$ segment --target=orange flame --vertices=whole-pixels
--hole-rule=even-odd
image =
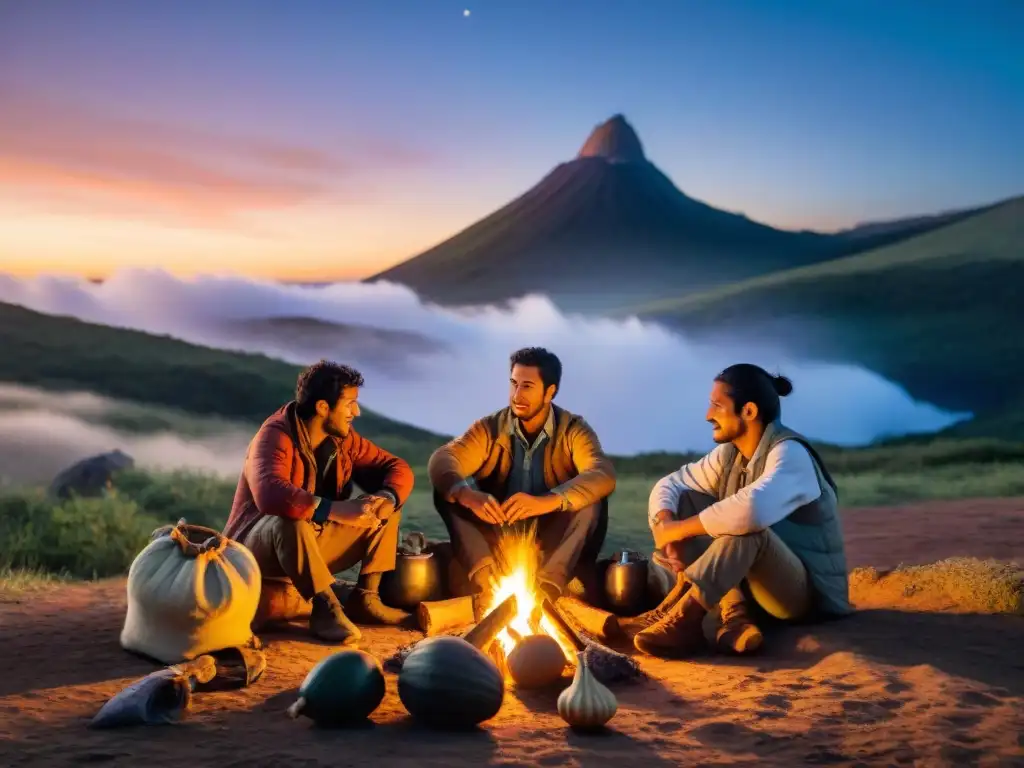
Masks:
[[[496,638],[505,654],[510,654],[518,642],[513,633],[523,637],[540,633],[549,635],[557,641],[568,661],[575,663],[575,649],[572,644],[541,610],[542,597],[537,586],[537,574],[539,570],[541,550],[536,541],[534,525],[524,531],[516,530],[503,531],[496,548],[498,567],[496,571],[497,577],[492,585],[494,592],[492,601],[485,611],[491,611],[512,595],[516,596],[517,612],[508,625],[513,631],[503,628]]]

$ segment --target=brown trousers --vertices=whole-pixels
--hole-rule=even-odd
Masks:
[[[330,588],[335,581],[334,574],[348,569],[361,562],[360,574],[385,572],[395,569],[401,514],[396,512],[381,526],[373,530],[328,521],[321,526],[307,521],[268,515],[260,519],[248,533],[243,543],[253,554],[264,578],[290,580],[302,597],[308,600],[318,593]]]
[[[534,524],[536,539],[543,553],[538,578],[563,590],[581,565],[594,565],[603,545],[607,527],[607,499],[574,512],[553,512],[512,527],[524,529]],[[447,527],[456,557],[471,579],[481,568],[494,564],[493,550],[504,527],[483,522],[461,505],[447,501],[435,492],[434,498],[435,506]]]
[[[698,588],[701,601],[709,608],[720,604],[723,609],[744,601],[743,584],[761,608],[776,619],[795,620],[807,616],[812,604],[812,589],[805,565],[774,532],[767,530],[740,536],[700,536],[666,546],[664,555],[682,562],[686,577]],[[677,511],[677,519],[684,519],[695,515],[717,500],[713,497],[691,491],[684,493]]]

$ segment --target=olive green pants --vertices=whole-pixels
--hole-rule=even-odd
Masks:
[[[729,605],[744,601],[743,585],[763,611],[778,619],[793,620],[806,616],[812,605],[812,587],[805,565],[776,533],[768,529],[759,532],[737,536],[700,536],[666,546],[664,554],[680,563],[685,575],[699,590],[698,597],[707,609],[722,604],[723,610]],[[691,490],[683,494],[677,513],[677,519],[684,519],[695,515],[718,499]]]
[[[332,586],[335,574],[348,569],[361,562],[360,574],[385,572],[395,569],[401,514],[396,512],[384,524],[373,530],[329,521],[321,526],[307,521],[268,515],[260,519],[248,533],[243,543],[253,554],[264,578],[288,578],[303,598],[308,599]]]

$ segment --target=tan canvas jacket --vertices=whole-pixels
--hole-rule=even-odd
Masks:
[[[596,434],[583,418],[553,405],[555,419],[554,437],[544,445],[544,482],[550,490],[563,498],[563,509],[577,511],[610,495],[616,487],[615,469],[605,453]],[[510,408],[505,408],[474,422],[466,432],[437,449],[432,455],[428,464],[429,478],[434,488],[446,499],[451,501],[453,489],[464,480],[472,479],[476,487],[500,498],[503,493],[512,463],[512,439],[515,417]]]

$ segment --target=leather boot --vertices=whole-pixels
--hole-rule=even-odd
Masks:
[[[354,619],[360,623],[386,625],[398,625],[411,622],[412,615],[408,612],[385,605],[379,595],[379,586],[382,574],[377,572],[369,574],[360,574],[356,587],[346,601],[346,606]]]
[[[690,585],[683,572],[678,572],[676,579],[676,584],[656,607],[635,617],[620,618],[620,625],[627,634],[635,634],[653,625],[665,617],[670,610],[686,592]]]
[[[634,646],[639,650],[650,655],[668,658],[683,658],[696,652],[705,642],[702,626],[707,611],[695,596],[696,589],[689,588],[662,619],[638,633],[634,638]]]
[[[312,606],[308,624],[312,635],[327,641],[339,643],[345,646],[355,646],[361,638],[361,633],[356,625],[351,622],[345,613],[333,590],[329,589],[314,596],[312,600]]]
[[[721,619],[716,635],[716,647],[720,652],[734,654],[746,654],[756,652],[763,644],[763,634],[749,616],[745,596],[738,587],[726,594],[720,603]]]

